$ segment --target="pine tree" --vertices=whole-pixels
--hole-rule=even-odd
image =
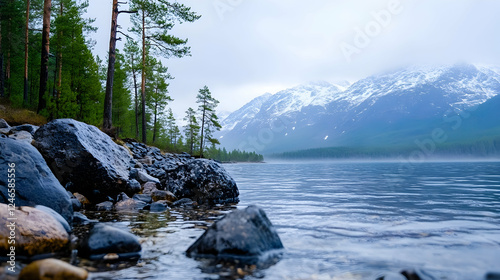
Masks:
[[[147,65],[148,50],[151,50],[167,58],[173,56],[180,57],[185,56],[190,54],[190,48],[186,46],[187,39],[181,39],[170,34],[170,32],[176,23],[191,22],[195,21],[200,17],[190,10],[190,8],[179,3],[163,0],[131,0],[133,10],[137,10],[139,12],[131,17],[134,28],[131,30],[140,36],[142,44],[142,74],[141,83],[142,115],[142,141],[146,143],[146,126],[145,105],[146,95]]]
[[[186,115],[184,119],[187,123],[187,124],[184,128],[185,135],[186,141],[186,147],[189,148],[189,152],[192,156],[193,155],[194,149],[195,144],[197,143],[198,135],[200,127],[197,121],[196,114],[195,110],[192,108],[188,108],[187,112],[186,110]]]
[[[112,102],[112,121],[113,125],[116,129],[116,136],[125,135],[130,135],[133,130],[133,126],[131,120],[133,117],[133,113],[130,109],[131,101],[130,91],[127,84],[127,80],[128,74],[123,66],[125,58],[117,49],[116,51],[116,58],[114,72]]]
[[[168,68],[164,67],[161,62],[151,58],[149,61],[151,74],[151,78],[148,84],[148,89],[150,93],[148,96],[147,104],[149,108],[153,114],[153,143],[156,143],[156,138],[158,134],[159,129],[158,120],[164,113],[165,108],[169,101],[174,101],[168,94],[168,85],[167,80],[172,78],[168,72]]]
[[[215,111],[219,101],[213,98],[210,91],[206,85],[204,88],[200,89],[197,98],[197,103],[199,103],[199,107],[198,109],[200,116],[201,127],[200,144],[200,157],[203,157],[204,148],[206,143],[209,142],[213,145],[220,144],[217,139],[213,138],[213,134],[216,130],[220,130],[221,126],[218,121],[218,118]]]
[[[44,0],[44,13],[43,17],[42,40],[41,63],[40,78],[40,82],[38,103],[38,107],[37,112],[39,113],[46,108],[46,103],[45,94],[47,89],[48,75],[48,67],[50,47],[50,21],[52,5],[52,0]]]
[[[127,71],[132,77],[133,84],[132,84],[134,95],[134,102],[135,124],[135,138],[139,140],[139,106],[138,91],[138,87],[137,76],[141,69],[141,64],[139,63],[140,51],[138,44],[134,41],[128,38],[124,50],[125,54],[126,66],[125,66]]]

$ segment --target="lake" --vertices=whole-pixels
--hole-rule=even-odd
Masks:
[[[100,213],[86,213],[118,227],[125,228],[139,236],[143,243],[143,257],[138,265],[109,272],[92,273],[94,279],[240,279],[371,279],[412,268],[426,279],[484,279],[486,272],[500,272],[500,162],[439,162],[414,164],[409,168],[398,163],[382,162],[322,162],[292,163],[230,164],[224,166],[239,185],[241,202],[235,206],[203,211],[188,209],[155,214],[147,213],[102,217]],[[285,247],[284,255],[278,263],[268,268],[241,272],[219,267],[185,257],[184,252],[216,218],[235,207],[244,207],[255,204],[262,207],[276,228]]]

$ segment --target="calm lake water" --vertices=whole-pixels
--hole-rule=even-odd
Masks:
[[[226,207],[208,211],[180,210],[157,214],[146,213],[104,217],[97,213],[87,213],[116,226],[125,228],[139,236],[143,242],[143,257],[138,265],[109,272],[92,273],[93,279],[338,279],[375,279],[379,276],[398,272],[404,269],[415,269],[426,279],[484,279],[486,272],[500,272],[500,162],[440,163],[424,163],[401,169],[400,163],[372,163],[318,162],[304,163],[233,164],[224,166],[239,185],[241,202],[234,207],[244,207],[254,204],[262,207],[276,228],[286,249],[281,260],[270,268],[241,271],[209,264],[185,257],[184,252],[214,219],[232,208]]]

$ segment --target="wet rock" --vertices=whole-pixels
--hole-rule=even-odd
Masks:
[[[143,194],[152,195],[153,192],[157,190],[158,190],[157,187],[156,183],[150,182],[146,182],[142,187],[142,192]]]
[[[10,126],[4,119],[0,119],[0,129],[10,128]]]
[[[23,131],[17,131],[8,135],[9,138],[14,139],[20,141],[27,142],[25,143],[31,144],[33,140],[33,136],[29,132]],[[12,133],[12,130],[11,131]]]
[[[401,274],[399,273],[394,273],[390,272],[388,273],[384,273],[384,275],[376,278],[376,280],[407,280],[407,278]]]
[[[8,209],[8,205],[0,204],[0,225],[11,225],[12,221],[7,220],[8,217],[14,217],[18,219],[14,221],[16,233],[15,236],[16,245],[15,254],[21,256],[33,256],[42,254],[62,252],[68,250],[69,240],[69,235],[61,223],[49,214],[41,210],[25,206],[21,207],[17,210]],[[9,237],[12,236],[10,226],[0,226],[0,253],[4,255],[10,252],[8,241]]]
[[[485,279],[488,280],[500,280],[500,273],[488,273],[487,275],[486,273]]]
[[[151,196],[152,196],[153,201],[168,200],[166,201],[173,202],[177,200],[177,198],[169,191],[160,190],[157,190],[153,191]]]
[[[172,204],[173,207],[179,207],[194,206],[194,202],[190,199],[188,198],[185,198],[178,200],[173,203]]]
[[[142,201],[148,204],[152,203],[152,197],[150,195],[144,194],[136,194],[133,196],[133,200],[134,199],[141,201]]]
[[[21,125],[13,127],[12,127],[10,131],[11,133],[15,132],[19,132],[23,131],[27,132],[33,136],[34,136],[35,132],[39,129],[39,127],[34,125],[28,124],[23,124],[25,125]]]
[[[421,280],[421,279],[417,272],[413,270],[404,270],[400,273],[408,280]]]
[[[243,210],[236,210],[228,214],[220,220],[216,222],[209,228],[205,232],[197,241],[188,248],[187,253],[188,257],[209,257],[228,260],[235,260],[252,263],[259,262],[265,262],[264,253],[283,248],[280,238],[265,213],[261,208],[254,206],[250,206]],[[272,254],[266,254],[266,258],[272,257]]]
[[[166,206],[166,201],[157,201],[159,202],[155,202],[150,205],[150,212],[163,212],[167,210],[168,208],[167,204]]]
[[[126,149],[113,142],[111,138],[96,127],[70,119],[57,119],[41,127],[36,131],[34,144],[41,153],[56,176],[62,184],[73,182],[71,191],[83,194],[92,202],[96,202],[107,196],[115,197],[119,193],[127,190],[130,164],[132,158]]]
[[[91,223],[96,223],[99,221],[95,220],[91,220],[86,216],[83,214],[79,212],[75,212],[77,213],[74,213],[74,218],[73,223],[77,225],[83,225]]]
[[[67,263],[60,260],[54,259],[42,259],[34,262],[26,266],[21,272],[19,276],[19,280],[85,280],[88,276],[88,272],[84,269],[77,267],[71,265]]]
[[[78,193],[75,193],[73,194],[76,199],[81,203],[82,207],[82,208],[86,208],[87,207],[91,204],[89,200],[83,195]]]
[[[97,203],[95,207],[97,211],[111,211],[113,208],[113,203],[109,201],[107,201],[103,202],[98,204]]]
[[[41,155],[32,145],[19,141],[7,138],[0,138],[0,174],[6,174],[0,177],[0,203],[4,203],[8,204],[9,193],[7,173],[9,169],[16,171],[10,173],[15,174],[15,187],[16,195],[15,200],[16,206],[28,206],[43,205],[53,209],[60,214],[71,224],[73,213],[73,208],[69,196],[49,168]],[[8,167],[13,163],[15,164],[15,168]]]
[[[131,195],[139,193],[141,190],[141,184],[135,179],[131,179],[128,183],[128,187],[126,193],[127,193]]]
[[[116,203],[115,206],[115,210],[120,211],[135,211],[144,209],[146,206],[148,204],[142,201],[130,198],[127,199],[123,200]]]
[[[80,252],[84,257],[88,257],[91,259],[103,259],[108,254],[117,254],[120,259],[136,258],[140,257],[141,246],[137,238],[131,233],[109,226],[101,224],[96,224],[92,226],[87,237],[83,238],[80,244]]]
[[[48,214],[50,215],[58,221],[64,228],[68,233],[71,233],[72,232],[72,228],[71,227],[65,219],[58,213],[52,209],[48,207],[42,205],[38,205],[34,208],[43,211]]]
[[[147,165],[143,168],[148,174],[160,180],[161,184],[161,188],[171,192],[178,198],[189,198],[200,204],[209,204],[238,202],[239,192],[235,182],[220,164],[214,161],[202,159],[195,159],[187,155],[162,154],[158,149],[149,147],[143,144],[134,142],[129,140],[125,140],[126,145],[133,154],[134,158],[137,160],[147,157],[154,159],[153,165]]]
[[[132,169],[130,173],[130,178],[138,181],[143,184],[147,182],[153,182],[157,184],[160,184],[160,180],[152,176],[141,170],[137,169]]]

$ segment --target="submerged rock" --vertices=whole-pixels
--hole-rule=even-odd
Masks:
[[[68,249],[69,241],[69,235],[61,223],[49,214],[41,210],[25,206],[21,207],[17,210],[10,209],[4,204],[0,204],[0,236],[0,251],[2,255],[9,253],[10,247],[8,242],[12,229],[15,229],[15,254],[22,256],[31,256],[52,253],[62,252]],[[14,221],[8,220],[10,216],[18,219]],[[3,225],[13,225],[11,227]]]
[[[114,143],[111,138],[96,127],[70,119],[57,119],[41,127],[36,131],[34,144],[41,153],[56,176],[62,184],[72,183],[71,191],[80,193],[86,196],[89,200],[94,202],[107,196],[113,197],[123,191],[127,191],[130,165],[132,158],[125,148]]]
[[[279,237],[273,226],[262,209],[255,206],[250,206],[243,210],[236,210],[228,214],[220,220],[216,222],[209,228],[205,232],[196,242],[189,247],[186,253],[190,257],[205,257],[229,260],[237,260],[250,263],[261,262],[265,262],[271,255],[264,256],[265,252],[284,248]]]
[[[119,259],[127,259],[140,257],[141,246],[137,238],[131,233],[109,226],[101,224],[94,224],[92,227],[87,237],[83,238],[80,244],[80,252],[84,257],[88,257],[91,259],[104,259],[105,256],[109,254],[117,254]]]
[[[7,138],[0,138],[0,174],[4,174],[0,179],[0,203],[9,203],[9,196],[8,179],[11,179],[11,184],[14,183],[15,189],[15,202],[16,206],[29,206],[42,205],[53,209],[71,223],[73,214],[73,207],[69,196],[47,165],[41,154],[31,145],[23,142]],[[12,168],[8,165],[16,164]],[[8,178],[8,174],[12,174],[12,176]],[[13,172],[8,173],[9,169]]]
[[[55,259],[46,259],[42,260],[36,261],[26,266],[21,272],[19,276],[19,280],[85,280],[88,276],[88,272],[84,269],[77,267],[71,265],[63,261]]]

